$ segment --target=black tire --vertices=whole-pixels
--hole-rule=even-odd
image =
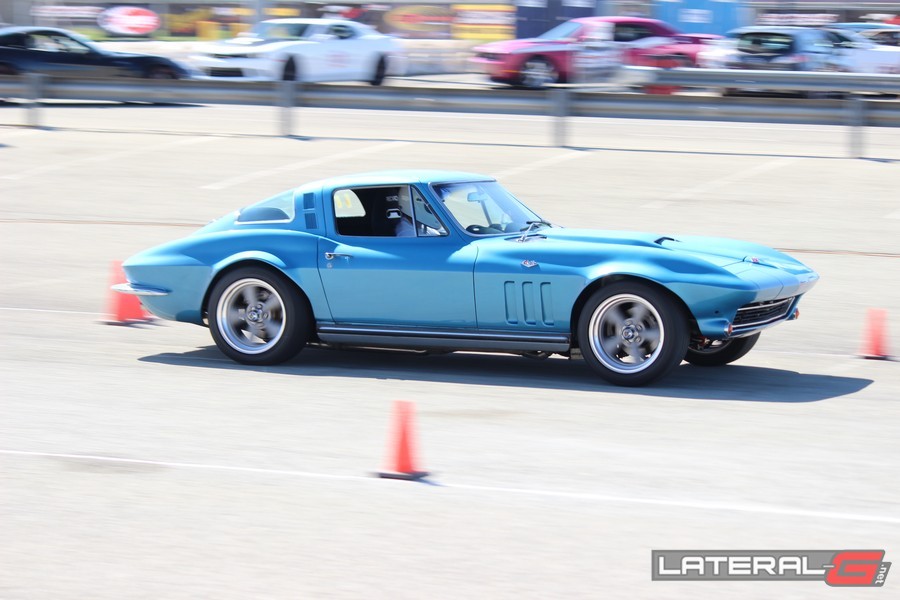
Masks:
[[[387,65],[386,61],[384,57],[380,57],[376,65],[370,84],[374,86],[381,86],[386,76],[387,70]]]
[[[709,367],[723,366],[739,359],[748,353],[755,346],[760,336],[759,332],[754,335],[726,340],[719,342],[713,342],[705,348],[689,347],[684,358],[688,363],[698,366]]]
[[[520,73],[520,84],[529,89],[539,89],[549,84],[560,83],[560,76],[555,66],[548,59],[539,56],[528,58],[523,64]]]
[[[622,281],[605,286],[592,294],[581,313],[577,327],[577,335],[582,355],[590,367],[605,380],[619,386],[638,386],[647,384],[665,375],[681,362],[685,355],[689,340],[688,319],[680,305],[664,291],[649,284],[635,281]]]
[[[149,68],[145,76],[147,78],[152,79],[171,80],[178,79],[178,74],[172,69],[170,67],[157,65]]]
[[[281,363],[294,357],[307,343],[311,335],[312,313],[307,299],[281,274],[263,267],[243,267],[226,274],[215,285],[210,294],[207,307],[210,332],[216,344],[225,355],[237,362],[253,365],[272,365]]]
[[[293,58],[287,60],[282,73],[282,80],[287,81],[298,81],[299,70],[296,63]]]

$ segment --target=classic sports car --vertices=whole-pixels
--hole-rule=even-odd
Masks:
[[[614,16],[576,18],[566,21],[535,38],[498,41],[476,46],[471,61],[475,67],[487,74],[492,81],[531,88],[540,88],[547,84],[572,82],[576,79],[583,80],[579,63],[591,64],[604,59],[608,65],[609,54],[613,53],[618,64],[658,66],[654,61],[661,56],[668,56],[668,63],[675,63],[679,66],[696,66],[696,55],[705,48],[704,44],[721,36],[707,34],[682,34],[664,21],[637,17]],[[610,39],[606,44],[597,44],[596,39]]]
[[[583,357],[602,378],[619,385],[642,385],[660,377],[684,360],[699,365],[723,365],[742,357],[756,343],[761,330],[796,317],[798,300],[815,284],[819,275],[794,259],[764,246],[724,239],[560,228],[544,221],[490,177],[467,173],[436,171],[393,171],[332,178],[301,186],[222,217],[185,238],[137,254],[123,264],[128,283],[113,286],[119,292],[138,295],[147,309],[161,318],[207,325],[221,352],[241,363],[263,365],[285,362],[307,345],[508,352],[540,357],[555,353]]]
[[[177,79],[189,77],[189,72],[179,64],[165,57],[105,51],[80,34],[60,29],[39,27],[0,27],[0,74],[11,75],[32,72],[57,77],[101,78],[110,77],[137,77],[167,79]]]
[[[340,19],[290,18],[263,21],[255,25],[252,30],[232,39],[212,43],[191,60],[205,77],[253,80],[293,80],[309,82],[340,81],[366,81],[379,86],[387,75],[395,74],[401,65],[402,49],[397,40],[364,24]]]

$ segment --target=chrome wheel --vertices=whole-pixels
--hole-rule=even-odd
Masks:
[[[221,294],[216,310],[216,323],[223,340],[234,349],[243,354],[256,355],[267,351],[276,346],[281,339],[288,324],[284,302],[273,286],[260,279],[249,278],[235,281]]]
[[[589,324],[590,348],[596,358],[607,368],[617,373],[633,373],[642,371],[652,365],[657,359],[665,341],[665,329],[661,318],[655,307],[646,300],[638,296],[629,294],[620,294],[608,298],[597,307],[592,316]]]
[[[523,86],[530,88],[539,88],[549,84],[556,83],[559,77],[557,71],[550,62],[542,58],[531,58],[526,61],[523,66],[521,72],[521,81]]]
[[[585,362],[601,377],[615,385],[632,386],[645,385],[667,374],[681,362],[685,355],[689,340],[689,314],[675,295],[655,283],[628,279],[606,284],[596,290],[587,298],[578,318],[576,329],[578,344]]]

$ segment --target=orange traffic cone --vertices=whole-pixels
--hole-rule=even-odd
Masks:
[[[124,324],[136,321],[147,321],[152,318],[142,307],[137,296],[119,293],[110,289],[110,297],[107,324]],[[122,261],[113,261],[111,268],[110,286],[127,282],[122,266]]]
[[[866,336],[863,342],[863,347],[860,354],[863,358],[870,359],[885,359],[889,358],[886,340],[886,310],[882,309],[869,309],[867,315],[867,323]]]
[[[378,472],[378,476],[384,478],[408,480],[418,480],[428,476],[428,472],[418,470],[415,466],[414,430],[414,403],[407,401],[394,401],[394,420],[392,436],[393,453],[388,458],[388,470]]]

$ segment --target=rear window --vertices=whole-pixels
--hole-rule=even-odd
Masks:
[[[243,209],[239,212],[236,222],[239,224],[269,222],[288,222],[293,220],[295,214],[294,203],[294,191],[290,190],[256,204]]]
[[[794,38],[788,34],[778,33],[755,32],[740,35],[737,42],[737,47],[740,51],[759,54],[788,54],[794,50]]]

